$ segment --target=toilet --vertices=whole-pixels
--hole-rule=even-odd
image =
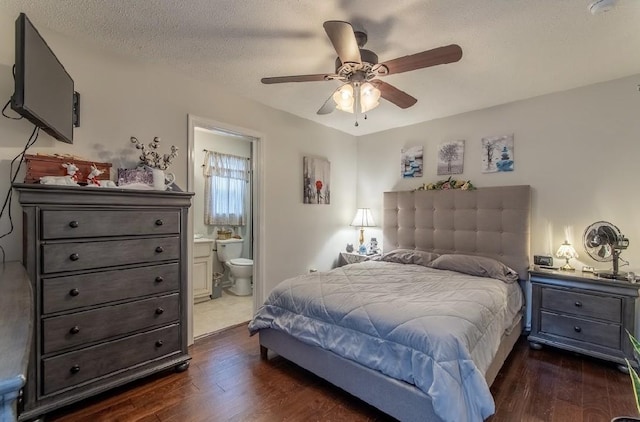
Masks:
[[[233,284],[230,290],[235,294],[239,296],[245,296],[252,295],[253,260],[240,257],[242,253],[244,239],[230,238],[232,239],[220,239],[216,240],[217,246],[217,252],[218,260],[226,266],[229,270],[230,274],[229,278]]]

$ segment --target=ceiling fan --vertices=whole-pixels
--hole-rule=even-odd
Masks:
[[[458,62],[462,56],[462,50],[460,46],[453,44],[379,63],[377,55],[372,51],[363,48],[367,41],[367,33],[355,31],[350,23],[342,21],[325,21],[323,26],[338,56],[335,63],[335,73],[272,77],[261,78],[261,82],[265,84],[337,80],[344,82],[327,100],[317,113],[321,115],[330,113],[335,109],[355,113],[363,113],[376,107],[380,97],[403,109],[413,106],[418,100],[403,91],[377,78],[447,63]]]

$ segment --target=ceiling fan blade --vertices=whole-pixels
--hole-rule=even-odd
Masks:
[[[447,63],[458,62],[462,56],[462,50],[460,46],[454,44],[445,46],[422,52],[397,58],[381,64],[388,68],[388,74],[395,74]]]
[[[404,109],[408,108],[414,105],[417,101],[417,99],[393,86],[379,79],[375,79],[369,82],[377,87],[381,92],[381,97],[391,102],[397,106]]]
[[[336,104],[334,100],[333,99],[333,92],[332,95],[327,99],[323,105],[317,112],[318,115],[324,115],[329,114],[335,110],[336,108]]]
[[[270,77],[262,78],[261,81],[264,84],[271,84],[293,82],[300,82],[321,81],[325,81],[328,77],[329,79],[334,75],[322,74],[313,74],[311,75],[300,75],[292,76],[274,77]]]
[[[343,64],[361,64],[361,57],[360,52],[352,26],[348,22],[340,21],[326,21],[323,25],[325,30],[337,53],[340,59]]]

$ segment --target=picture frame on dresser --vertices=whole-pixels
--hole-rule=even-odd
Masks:
[[[26,381],[17,420],[27,421],[42,417],[51,411],[158,372],[173,369],[180,371],[188,369],[190,359],[187,348],[187,219],[193,193],[107,189],[31,184],[14,184],[23,210],[23,262],[33,289],[34,326]]]
[[[532,288],[532,309],[531,332],[528,338],[531,349],[541,349],[544,345],[579,353],[615,363],[621,372],[628,373],[625,359],[633,358],[633,348],[626,332],[637,335],[635,320],[638,306],[639,287],[636,283],[600,278],[590,273],[538,269],[530,271],[530,280]]]

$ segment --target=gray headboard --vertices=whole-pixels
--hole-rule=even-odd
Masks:
[[[527,184],[519,186],[490,187],[469,191],[456,190],[384,192],[383,229],[383,247],[385,252],[400,248],[421,250],[439,253],[456,253],[485,256],[497,259],[517,271],[522,280],[527,279],[530,251],[531,189]]]

